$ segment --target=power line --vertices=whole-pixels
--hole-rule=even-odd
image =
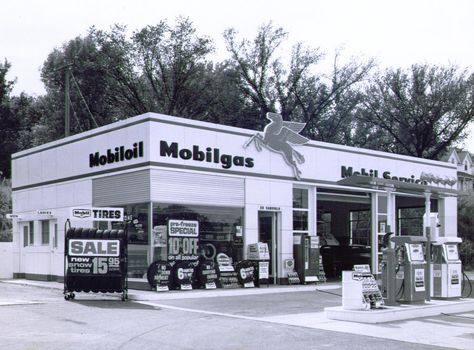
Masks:
[[[84,97],[80,88],[74,75],[70,69],[71,68],[68,68],[73,79],[73,81],[85,106],[88,112],[96,127],[100,127],[99,126],[96,120],[91,112],[87,103]]]

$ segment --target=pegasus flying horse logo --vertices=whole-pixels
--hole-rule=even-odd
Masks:
[[[274,152],[280,153],[288,164],[292,167],[295,176],[299,181],[301,178],[301,172],[298,168],[298,164],[302,164],[305,160],[302,154],[293,149],[293,145],[303,145],[310,141],[305,137],[298,134],[305,128],[306,123],[291,122],[283,121],[282,116],[279,114],[268,112],[265,117],[271,122],[265,126],[263,133],[257,133],[251,137],[249,139],[242,147],[246,148],[253,142],[256,148],[259,152],[262,151],[262,146]]]

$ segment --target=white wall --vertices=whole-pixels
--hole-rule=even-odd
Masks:
[[[11,242],[0,242],[0,278],[5,279],[11,279],[13,276],[13,243]]]

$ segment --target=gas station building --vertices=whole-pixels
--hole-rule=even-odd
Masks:
[[[270,257],[270,283],[288,284],[288,273],[297,268],[303,276],[312,277],[304,246],[307,238],[316,237],[313,248],[339,247],[346,258],[355,250],[355,263],[364,256],[374,275],[380,274],[382,236],[391,231],[394,236],[425,236],[429,226],[432,240],[441,237],[457,237],[457,193],[456,186],[457,166],[453,164],[346,146],[306,140],[298,135],[298,125],[278,124],[281,120],[271,118],[263,132],[151,113],[141,115],[16,153],[12,157],[13,214],[13,272],[15,278],[61,281],[64,275],[64,250],[65,222],[69,218],[72,226],[85,225],[70,216],[71,208],[122,207],[128,222],[128,278],[143,280],[149,265],[156,260],[167,260],[172,250],[167,229],[170,221],[191,220],[199,223],[199,253],[212,260],[222,253],[231,258],[234,263],[248,258],[248,246],[260,242],[268,243]],[[327,274],[336,276],[347,266],[332,259],[325,268]],[[102,228],[114,228],[114,222],[91,222],[86,225]],[[290,133],[291,137],[280,137],[282,129]],[[302,267],[297,262],[303,258]]]

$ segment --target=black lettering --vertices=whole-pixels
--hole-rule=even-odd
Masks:
[[[179,152],[180,159],[181,158],[185,160],[191,159],[193,155],[191,150],[187,149],[181,149]]]
[[[143,141],[140,141],[139,144],[138,156],[141,157],[143,157]]]
[[[122,213],[118,210],[116,210],[115,213],[115,217],[116,219],[120,219],[121,215],[119,214]]]
[[[232,167],[232,157],[233,156],[224,154],[225,155],[222,155],[220,159],[222,166],[224,169],[228,169]]]
[[[216,148],[214,150],[214,163],[219,163],[220,159],[219,154],[220,154],[220,150]]]
[[[205,159],[205,155],[204,152],[199,150],[199,146],[195,145],[193,147],[193,160],[199,161],[203,161]]]
[[[96,154],[90,154],[90,167],[99,166],[99,152],[94,153]]]
[[[133,157],[133,150],[129,149],[128,148],[125,152],[125,159],[128,160],[132,159]]]
[[[178,158],[178,144],[175,142],[171,143],[171,145],[168,145],[166,141],[160,141],[160,156],[170,156],[174,158]]]
[[[206,149],[206,162],[212,162],[212,148],[208,147]]]
[[[391,179],[391,176],[389,171],[385,171],[383,174],[383,178],[386,179]]]
[[[341,178],[344,178],[349,177],[353,175],[353,168],[351,167],[346,168],[345,166],[341,166]]]
[[[99,161],[100,165],[104,165],[107,164],[107,156],[103,155],[101,157],[100,155]]]
[[[138,145],[139,144],[135,143],[133,145],[133,158],[137,158],[138,156]]]
[[[115,156],[111,149],[108,149],[107,152],[107,162],[109,163],[113,163],[115,160]]]
[[[237,156],[233,158],[233,164],[236,166],[244,166],[244,157],[238,156]]]

